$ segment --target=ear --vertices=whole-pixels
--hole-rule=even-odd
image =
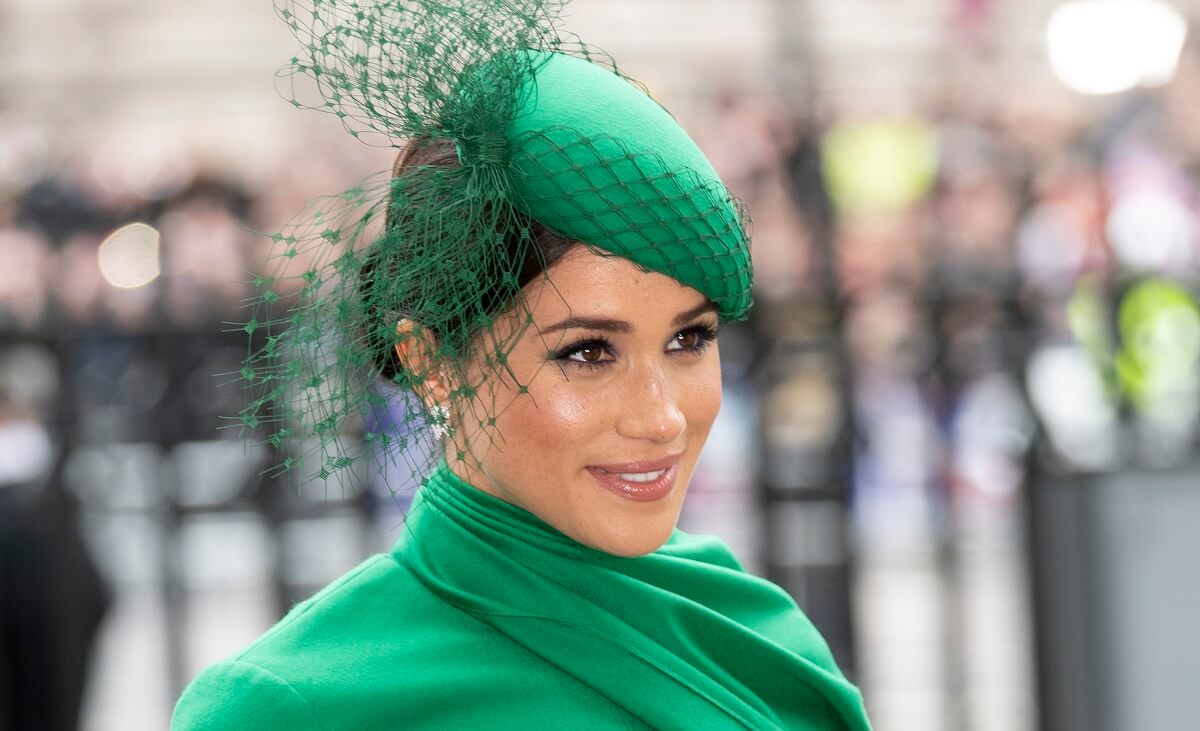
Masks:
[[[448,401],[451,388],[445,371],[435,359],[436,341],[430,332],[419,324],[409,319],[400,319],[397,323],[395,353],[402,368],[409,372],[418,376],[421,380],[414,388],[427,406]]]

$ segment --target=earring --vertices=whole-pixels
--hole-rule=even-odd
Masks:
[[[453,427],[449,422],[449,410],[443,405],[439,403],[432,405],[431,410],[430,428],[435,439],[440,440],[448,436],[452,436],[454,432]]]

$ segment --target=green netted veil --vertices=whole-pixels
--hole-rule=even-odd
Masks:
[[[398,492],[423,480],[441,457],[479,461],[502,437],[495,433],[496,418],[508,404],[484,398],[485,391],[521,398],[526,388],[506,366],[506,356],[531,325],[518,274],[530,257],[539,258],[532,221],[560,236],[674,278],[711,298],[724,322],[744,318],[752,302],[747,216],[707,160],[674,119],[606,56],[558,29],[562,3],[543,0],[388,0],[373,2],[277,0],[276,10],[304,47],[279,76],[292,104],[335,114],[353,136],[369,143],[400,148],[445,139],[455,144],[458,166],[415,165],[396,175],[382,173],[336,196],[318,200],[273,238],[277,247],[255,284],[251,315],[243,326],[251,344],[240,375],[251,395],[239,423],[277,450],[276,470],[293,478],[359,483],[371,469],[390,470],[389,487]],[[446,403],[429,405],[415,394],[429,374],[400,369],[389,379],[380,379],[381,365],[406,336],[454,387]],[[401,319],[415,324],[421,337],[397,334]],[[507,379],[509,389],[481,389],[484,380]],[[472,429],[449,428],[470,421]]]

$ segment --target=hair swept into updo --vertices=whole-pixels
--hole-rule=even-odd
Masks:
[[[525,230],[535,246],[524,246],[525,255],[519,265],[518,282],[522,287],[541,275],[578,242],[561,236],[545,226],[528,217],[523,217]],[[452,169],[460,166],[457,147],[454,141],[447,138],[419,137],[411,141],[398,155],[392,170],[392,179],[401,178],[423,168],[435,168]],[[383,378],[393,382],[402,369],[394,348],[385,342],[372,343],[376,367]],[[377,277],[386,276],[387,267],[380,267],[380,258],[369,256],[360,270],[359,292],[364,295],[371,290]],[[495,302],[498,309],[506,303],[498,285],[491,289],[486,281],[481,296],[485,301]],[[405,212],[403,208],[389,202],[385,226],[390,229]],[[515,233],[505,237],[504,243],[514,255],[520,250],[518,237]],[[367,319],[374,321],[381,317],[390,317],[391,313],[383,313],[371,307]],[[394,323],[387,328],[366,327],[368,333],[387,332]],[[449,331],[462,326],[462,322],[450,322],[444,329]],[[433,335],[441,339],[446,333],[434,331]]]

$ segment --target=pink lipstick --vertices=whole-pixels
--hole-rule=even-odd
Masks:
[[[649,502],[659,500],[667,496],[676,485],[681,454],[661,458],[620,464],[593,465],[586,467],[600,486],[625,498],[639,502]]]

